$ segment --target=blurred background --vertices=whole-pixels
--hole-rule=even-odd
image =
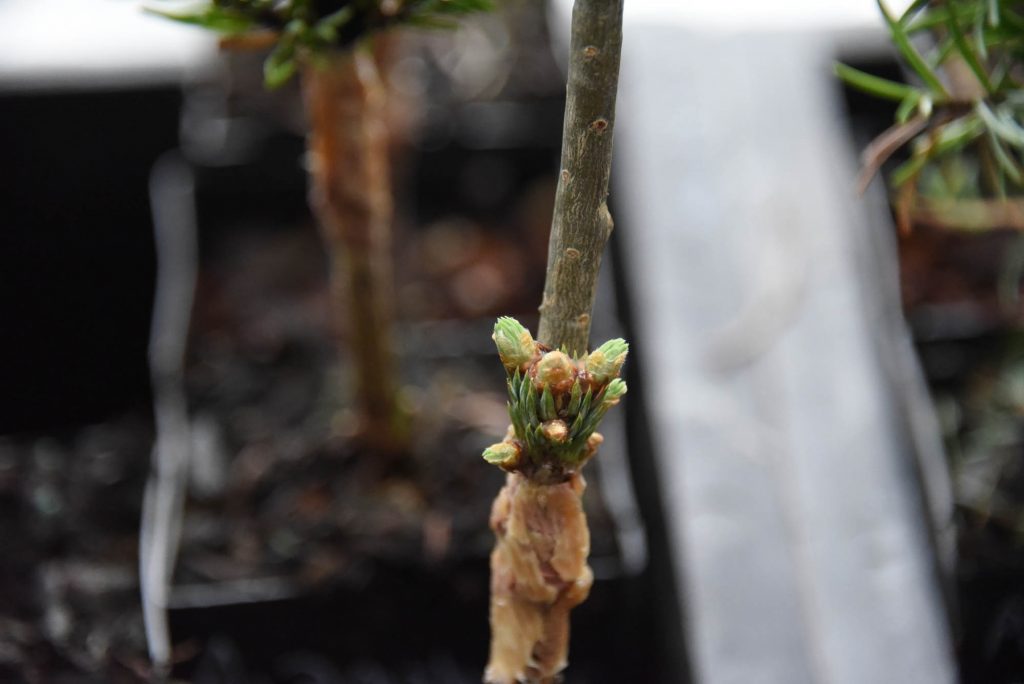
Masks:
[[[153,653],[167,660],[173,679],[198,682],[478,682],[487,656],[487,512],[503,478],[478,457],[507,427],[502,372],[489,337],[495,316],[510,315],[535,328],[559,161],[570,1],[496,0],[496,11],[464,18],[453,31],[401,30],[382,49],[395,215],[392,257],[401,404],[412,418],[412,445],[404,458],[369,458],[358,442],[350,360],[336,349],[350,332],[331,319],[327,254],[307,204],[306,122],[298,82],[270,92],[263,87],[263,52],[222,51],[211,34],[146,14],[131,0],[8,0],[0,5],[0,646],[0,680],[40,682],[136,682],[154,678]],[[1015,224],[968,232],[923,222],[898,235],[884,179],[856,194],[858,155],[892,121],[897,105],[847,89],[832,71],[836,60],[882,77],[913,82],[870,0],[711,3],[627,0],[611,200],[616,227],[604,264],[592,340],[624,335],[631,343],[625,410],[608,418],[602,452],[587,472],[595,591],[575,613],[567,682],[1015,682],[1024,678],[1024,566],[1022,548],[1020,276],[1023,250]]]

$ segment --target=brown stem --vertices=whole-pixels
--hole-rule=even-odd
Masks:
[[[329,254],[333,311],[347,336],[355,374],[356,400],[360,415],[362,435],[376,446],[394,446],[399,419],[391,342],[392,290],[390,257],[392,210],[387,150],[387,137],[384,124],[385,93],[372,56],[357,49],[329,56],[327,64],[308,65],[303,74],[304,95],[310,124],[309,146],[312,181],[309,200],[318,219]]]
[[[511,473],[494,504],[490,521],[497,540],[491,559],[491,652],[484,680],[493,684],[554,682],[567,663],[570,610],[587,598],[593,577],[586,562],[589,551],[589,533],[581,499],[585,481],[577,469],[560,482],[546,482],[519,472]],[[551,232],[545,288],[540,311],[539,341],[553,348],[565,347],[573,356],[587,352],[591,317],[602,253],[613,226],[607,206],[617,85],[621,49],[623,0],[577,0],[574,4],[561,167]]]
[[[572,30],[560,176],[558,182],[549,248],[546,283],[540,311],[539,341],[555,348],[565,345],[570,353],[584,353],[587,348],[591,317],[602,253],[613,226],[606,204],[610,174],[615,108],[621,47],[623,0],[576,0],[572,17]]]

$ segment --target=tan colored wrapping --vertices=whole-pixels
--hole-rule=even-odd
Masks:
[[[310,125],[308,145],[312,186],[309,195],[331,258],[332,303],[336,317],[342,318],[355,373],[355,397],[359,404],[362,436],[381,446],[393,438],[397,411],[391,346],[392,282],[390,246],[391,242],[392,203],[388,158],[388,137],[384,124],[386,93],[372,56],[358,49],[326,56],[327,64],[308,64],[303,73],[305,102]]]
[[[494,503],[490,523],[498,541],[491,557],[491,600],[490,615],[492,638],[490,657],[484,680],[492,684],[538,683],[551,682],[567,665],[570,610],[587,598],[593,579],[592,573],[586,562],[591,542],[581,499],[586,482],[578,472],[571,474],[566,482],[555,484],[539,484],[515,472],[508,474],[506,483]]]

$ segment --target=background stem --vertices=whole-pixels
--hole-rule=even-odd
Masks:
[[[560,171],[550,238],[547,271],[538,335],[539,341],[556,349],[564,345],[572,354],[587,352],[591,317],[602,253],[613,226],[607,203],[612,151],[615,106],[621,50],[623,0],[576,0],[573,9],[571,43]]]
[[[310,201],[321,228],[329,254],[333,314],[344,318],[344,331],[352,361],[356,401],[362,422],[362,435],[377,446],[398,447],[400,419],[396,398],[391,329],[393,310],[390,260],[392,207],[384,116],[387,97],[372,56],[365,51],[351,50],[331,56],[327,65],[308,65],[303,81],[310,132],[309,147],[312,159]]]

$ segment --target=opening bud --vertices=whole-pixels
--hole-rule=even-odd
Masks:
[[[561,444],[567,441],[569,434],[569,429],[565,422],[559,419],[555,419],[546,422],[542,424],[542,431],[545,437],[548,441]]]
[[[516,444],[507,442],[501,442],[490,446],[485,449],[482,455],[486,462],[505,468],[517,465],[520,453],[520,449]]]
[[[510,317],[501,317],[497,319],[492,337],[496,345],[502,362],[510,371],[517,368],[521,369],[531,361],[536,352],[536,345],[529,331],[516,320]]]
[[[621,378],[615,378],[608,384],[604,394],[603,403],[607,408],[618,403],[620,398],[627,392],[627,384]]]
[[[607,407],[613,407],[626,392],[626,381],[621,378],[614,378],[604,390],[604,397],[601,402]]]
[[[616,338],[606,342],[588,356],[586,360],[586,368],[595,382],[602,384],[606,383],[613,378],[617,377],[625,361],[628,351],[628,345],[622,338]]]
[[[541,385],[556,386],[573,379],[575,375],[575,366],[571,358],[562,351],[551,351],[544,355],[536,365],[536,377]]]

